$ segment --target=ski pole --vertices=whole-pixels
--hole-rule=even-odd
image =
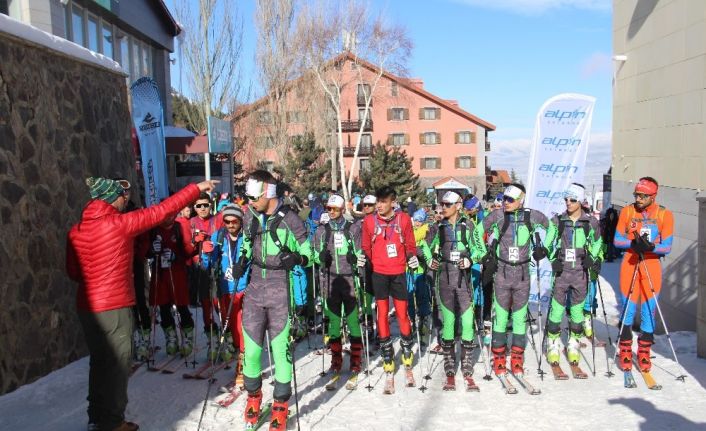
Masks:
[[[539,357],[542,354],[538,352],[536,344],[534,335],[534,331],[532,329],[532,322],[534,319],[528,305],[527,312],[527,316],[526,320],[527,326],[526,332],[529,331],[530,335],[530,343],[537,357],[539,363]]]
[[[488,366],[490,365],[485,356],[485,350],[482,344],[478,327],[478,322],[474,315],[473,324],[475,328],[476,336],[479,348],[482,350],[480,354],[484,365],[484,370],[486,373],[483,379],[486,380],[492,380]],[[471,300],[471,307],[475,310],[475,303],[473,302],[475,297],[471,268],[468,268],[467,273],[467,287]],[[482,292],[482,284],[480,288]]]
[[[625,324],[624,320],[633,290],[639,267],[639,260],[637,265],[635,265],[635,268],[627,296],[625,297],[624,302],[623,308],[620,317],[620,324],[618,336],[618,343],[621,338],[623,329]],[[620,368],[617,362],[618,358],[617,351],[614,357],[614,363],[619,370]]]
[[[297,430],[300,430],[299,414],[298,393],[297,377],[296,373],[295,358],[295,345],[294,338],[290,333],[290,344],[289,348],[290,350],[290,354],[292,358],[292,373],[294,390],[296,414]]]
[[[150,346],[150,351],[148,355],[147,363],[154,365],[155,348],[156,341],[155,332],[156,330],[157,298],[156,292],[158,283],[158,273],[159,269],[158,264],[158,256],[154,260],[155,264],[154,279],[155,280],[154,287],[155,291],[153,297],[151,321]],[[150,294],[153,294],[152,289],[150,289]]]
[[[172,294],[172,298],[173,304],[172,308],[174,315],[175,326],[177,327],[177,335],[179,342],[180,350],[183,351],[184,345],[184,339],[182,331],[181,318],[178,308],[176,304],[176,298],[174,282],[172,270],[170,265],[168,269]],[[185,358],[185,364],[187,363],[186,356]]]
[[[595,356],[595,339],[596,335],[594,330],[592,334],[591,340],[592,348],[592,368],[593,366],[592,373],[595,378],[596,373]],[[590,291],[590,273],[587,269],[586,273],[587,279],[587,292]],[[594,329],[593,318],[593,310],[591,310],[590,316],[591,328]]]
[[[436,328],[436,313],[434,310],[435,304],[438,308],[438,304],[436,302],[436,296],[438,293],[439,277],[439,273],[437,269],[434,274],[434,286],[432,286],[431,298],[432,318],[432,327],[430,331],[429,337],[428,346],[431,346],[433,335]],[[427,354],[427,375],[423,376],[425,380],[431,380],[431,373],[433,370],[433,366],[436,360],[436,354],[429,365],[430,356]]]
[[[608,336],[608,341],[610,346],[613,347],[612,339],[610,335],[610,329],[608,325],[607,316],[600,283],[598,276],[596,279],[597,287],[601,302],[601,306],[603,310],[604,320]],[[607,353],[606,355],[607,369],[606,376],[610,378],[614,376],[614,374],[611,370],[610,362]],[[595,336],[595,329],[594,331],[594,338]]]
[[[417,342],[418,358],[417,365],[419,369],[421,385],[418,389],[424,393],[427,388],[423,383],[425,374],[422,366],[421,339],[419,323],[419,311],[416,296],[416,287],[414,284],[414,276],[411,271],[407,271],[407,275],[408,283],[411,282],[414,287],[412,294],[413,301],[415,313],[415,322],[418,344]]]
[[[369,341],[367,329],[368,327],[368,320],[367,315],[364,314],[364,292],[361,288],[361,278],[357,269],[354,276],[358,279],[358,289],[354,284],[354,289],[356,289],[356,293],[357,311],[359,315],[363,315],[365,320],[365,329],[359,319],[359,325],[361,332],[362,337],[363,347],[365,351],[366,361],[366,369],[365,374],[369,376]]]
[[[673,354],[675,361],[679,367],[683,370],[683,368],[679,362],[667,326],[658,301],[657,294],[654,289],[650,274],[647,267],[642,255],[639,255],[639,260],[637,265],[642,264],[648,280],[652,295],[655,301],[655,305],[663,324],[665,331],[666,336]],[[683,374],[676,377],[676,379],[685,382],[686,374]],[[653,312],[649,312],[652,320],[652,316]],[[649,309],[649,301],[645,302],[647,303]],[[653,322],[653,327],[657,326]]]
[[[326,280],[327,287],[325,295],[322,294],[322,302],[323,306],[322,311],[322,370],[319,375],[322,377],[326,375],[325,366],[325,359],[327,346],[326,337],[326,329],[325,314],[328,309],[327,300],[330,293],[330,268],[327,268]]]
[[[541,292],[540,262],[538,259],[536,263],[537,288],[538,292],[538,330],[542,332],[542,315]],[[543,338],[540,345],[539,352],[538,367],[537,371],[543,382],[543,377],[545,373],[542,368],[542,353],[544,348],[544,344],[546,339],[546,325],[545,325]],[[535,232],[534,248],[541,246],[541,239],[539,232]],[[553,298],[553,290],[552,292],[552,300]],[[551,298],[550,300],[550,308],[551,306]],[[531,330],[531,324],[530,326],[530,332]],[[528,308],[529,311],[529,305]],[[549,316],[549,310],[548,313]]]

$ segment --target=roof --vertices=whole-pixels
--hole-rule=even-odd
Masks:
[[[449,176],[444,178],[433,183],[432,186],[436,189],[465,189],[469,190],[469,188],[466,184],[451,176]]]
[[[499,184],[500,183],[505,184],[509,184],[512,182],[509,174],[507,170],[491,170],[490,181],[495,184]]]
[[[477,124],[491,131],[496,130],[496,126],[462,109],[458,106],[453,104],[451,100],[444,100],[421,88],[413,84],[411,80],[399,77],[386,71],[382,70],[382,76],[397,83],[404,88],[425,98],[472,122]],[[375,73],[380,72],[380,68],[365,60],[354,55],[350,52],[345,52],[334,58],[328,62],[329,65],[338,63],[343,60],[355,61],[361,66]],[[261,106],[266,103],[267,95],[250,104],[245,106],[236,114],[231,119],[237,118],[248,113],[248,112]],[[288,87],[293,85],[304,78],[301,77],[291,81]]]
[[[166,17],[168,21],[171,25],[170,29],[172,33],[171,35],[174,37],[178,36],[182,31],[181,27],[174,18],[168,8],[164,1],[165,0],[156,0],[157,5],[161,8],[163,13],[163,17]]]

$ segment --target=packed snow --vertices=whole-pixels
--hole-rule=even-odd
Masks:
[[[596,375],[592,376],[591,343],[583,349],[584,359],[580,366],[589,374],[588,380],[555,381],[549,372],[541,381],[537,373],[537,358],[529,343],[526,352],[526,374],[531,383],[542,390],[542,395],[532,396],[520,389],[517,395],[506,395],[497,379],[484,380],[484,365],[480,358],[476,365],[474,377],[481,390],[477,393],[466,392],[458,375],[456,392],[442,392],[443,369],[440,357],[436,358],[426,392],[404,386],[403,373],[397,372],[395,395],[384,395],[381,361],[377,355],[371,361],[373,373],[369,380],[362,378],[356,391],[347,391],[341,383],[336,391],[325,391],[326,376],[321,379],[322,357],[310,350],[306,340],[297,345],[296,360],[301,430],[413,430],[456,429],[503,430],[507,429],[552,430],[566,429],[575,430],[706,430],[706,360],[696,358],[696,335],[691,332],[677,332],[671,334],[683,371],[674,361],[666,337],[658,336],[654,348],[653,375],[664,388],[660,391],[648,390],[638,372],[634,372],[638,388],[624,389],[622,375],[610,360],[614,376],[607,378],[606,349],[596,348]],[[88,358],[84,358],[0,398],[0,430],[39,430],[71,431],[85,429]],[[172,375],[148,372],[143,366],[130,380],[127,419],[138,423],[143,430],[196,430],[207,389],[207,381],[183,380],[184,366]],[[220,408],[208,403],[201,430],[243,430],[242,414],[246,397],[242,395],[229,408]],[[615,326],[619,313],[615,295],[620,263],[605,263],[601,281],[613,344],[617,334]],[[222,397],[217,388],[232,379],[232,369],[216,373],[217,381],[211,389],[211,401]],[[595,325],[600,339],[607,339],[600,302]],[[265,355],[264,403],[271,399],[270,373]],[[321,335],[310,338],[312,349],[321,345]],[[674,378],[683,372],[688,376],[683,383]],[[296,429],[296,421],[293,417],[288,424],[288,429]],[[415,375],[419,387],[420,371],[416,367]],[[365,387],[369,382],[374,387],[370,393]],[[428,362],[425,354],[421,362],[426,367]],[[569,373],[568,364],[562,363],[564,370]],[[296,400],[292,397],[290,404],[293,409]],[[344,354],[344,368],[349,363]],[[543,360],[544,371],[550,371]]]

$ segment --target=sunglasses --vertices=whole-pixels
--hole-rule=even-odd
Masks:
[[[261,195],[257,197],[249,195],[244,196],[250,201],[255,201],[259,200],[259,198],[263,195]]]
[[[326,211],[336,211],[341,209],[337,207],[325,207]]]
[[[225,220],[224,218],[223,223],[226,225],[231,225],[240,224],[240,222],[237,218],[235,219],[231,219]]]
[[[442,202],[441,205],[446,208],[449,208],[455,205],[457,203]]]
[[[208,208],[212,205],[209,203],[200,203],[202,204],[197,204],[193,206],[198,209],[203,208]]]
[[[510,203],[514,203],[516,200],[513,198],[508,196],[504,196],[503,199],[504,202]]]
[[[364,203],[363,206],[366,207],[374,207],[375,205],[376,204],[368,203]]]
[[[567,202],[573,203],[577,203],[578,201],[577,199],[571,198],[566,197],[566,198],[563,199]]]
[[[653,196],[652,194],[637,193],[633,193],[634,198],[639,199],[643,199],[643,200]]]

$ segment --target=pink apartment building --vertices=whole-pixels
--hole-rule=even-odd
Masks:
[[[341,108],[343,140],[346,169],[350,171],[361,122],[365,112],[365,94],[372,94],[368,119],[365,123],[355,175],[361,169],[366,169],[373,145],[379,143],[401,147],[413,160],[414,173],[419,174],[421,185],[427,189],[455,180],[471,188],[474,193],[484,195],[486,190],[487,153],[490,149],[488,133],[495,130],[494,125],[462,109],[456,101],[443,99],[426,91],[422,80],[401,78],[380,70],[372,64],[345,53],[338,61],[333,61],[329,73],[335,74],[332,79],[341,84]],[[262,98],[247,107],[234,118],[234,134],[244,146],[240,154],[245,169],[252,168],[260,160],[271,166],[279,163],[277,152],[267,146],[272,140],[264,126],[244,127],[254,122],[262,124],[272,120]],[[305,107],[297,97],[297,91],[293,90],[288,93],[286,105],[289,136],[305,133],[311,122]],[[381,75],[378,83],[372,88],[377,75]],[[331,134],[328,139],[335,139],[335,134]],[[260,148],[256,152],[253,144]]]

